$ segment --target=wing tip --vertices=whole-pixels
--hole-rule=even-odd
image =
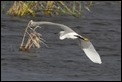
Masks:
[[[94,63],[102,64],[102,62],[100,61],[94,61]]]

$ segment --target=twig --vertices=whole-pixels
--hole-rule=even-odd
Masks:
[[[25,30],[24,34],[20,47],[20,49],[22,49],[24,42],[25,37],[28,27],[29,29],[30,20]]]

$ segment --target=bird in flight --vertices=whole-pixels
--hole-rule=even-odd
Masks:
[[[80,35],[74,31],[69,27],[65,25],[57,23],[50,22],[44,21],[36,22],[32,20],[29,22],[29,25],[31,28],[40,26],[41,25],[54,25],[63,30],[64,31],[60,31],[59,34],[60,34],[59,38],[60,40],[69,39],[79,39],[81,43],[80,44],[82,45],[80,45],[83,50],[87,56],[92,62],[100,64],[102,63],[100,56],[96,50],[95,49],[93,45],[88,38],[86,38]]]

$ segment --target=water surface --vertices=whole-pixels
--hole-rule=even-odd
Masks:
[[[68,81],[73,81],[77,80],[82,81],[120,81],[121,79],[121,5],[114,2],[110,3],[99,2],[94,5],[90,13],[86,11],[84,16],[80,18],[76,18],[71,16],[55,16],[51,17],[40,15],[37,17],[23,17],[25,18],[8,16],[4,14],[1,14],[1,80],[4,81],[8,80],[9,81],[49,81],[53,80]],[[39,49],[34,49],[28,53],[23,52],[19,51],[19,47],[22,39],[24,30],[29,20],[31,20],[32,19],[36,21],[49,21],[64,24],[72,28],[72,29],[86,37],[90,38],[96,49],[100,55],[103,63],[101,65],[91,62],[80,48],[78,45],[78,41],[76,40],[66,40],[68,39],[61,41],[59,39],[59,35],[57,34],[60,30],[59,29],[51,28],[53,26],[45,26],[46,28],[38,29],[38,32],[42,33],[45,40],[49,47],[49,48],[45,47],[44,45]]]

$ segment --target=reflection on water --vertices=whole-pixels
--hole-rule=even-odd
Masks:
[[[99,2],[95,4],[94,8],[92,8],[91,12],[86,12],[85,17],[79,18],[75,18],[71,16],[55,16],[51,17],[43,16],[32,18],[33,17],[24,18],[14,17],[8,16],[4,14],[1,14],[1,68],[1,76],[2,80],[65,80],[84,80],[88,81],[103,80],[111,81],[120,80],[121,76],[121,22],[121,6],[116,3],[106,2],[108,3],[101,2]],[[40,49],[34,49],[28,53],[21,52],[18,50],[21,42],[24,30],[29,20],[32,20],[30,19],[39,20],[50,21],[64,24],[71,27],[74,30],[80,34],[87,37],[91,39],[92,42],[96,48],[101,57],[103,62],[101,65],[95,64],[90,61],[79,47],[77,42],[78,41],[66,40],[60,41],[59,38],[59,34],[58,36],[59,29],[47,28],[37,30],[43,34],[43,38],[47,41],[49,48],[46,48],[43,44]],[[52,26],[47,26],[50,27]]]

